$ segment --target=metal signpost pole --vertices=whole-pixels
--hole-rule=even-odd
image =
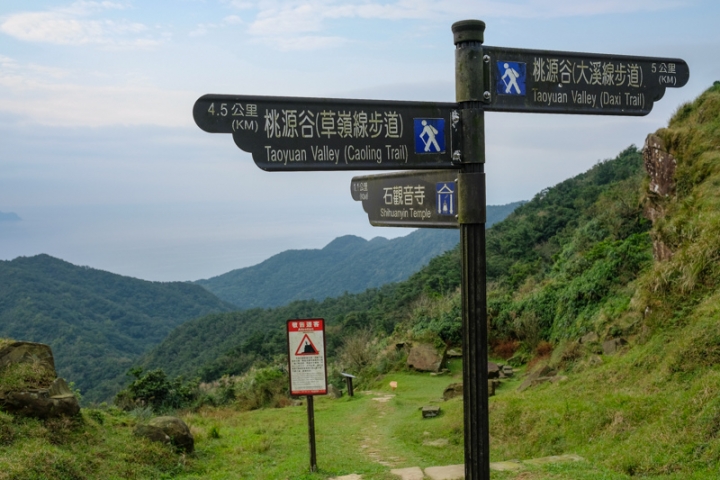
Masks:
[[[465,479],[470,480],[490,480],[487,363],[486,266],[485,249],[485,151],[483,99],[485,92],[483,69],[483,51],[482,47],[485,23],[475,20],[456,22],[452,27],[456,49],[456,94],[462,126],[462,150],[454,153],[454,159],[462,161],[462,167],[458,177],[458,220],[460,225],[462,260],[463,379],[464,413]]]
[[[310,472],[316,472],[318,471],[316,456],[315,424],[314,419],[314,400],[312,395],[307,395],[307,405],[308,425],[308,429],[310,453]]]

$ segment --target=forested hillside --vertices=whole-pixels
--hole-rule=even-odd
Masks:
[[[58,374],[76,383],[88,400],[103,400],[112,397],[124,380],[124,374],[136,359],[150,347],[162,341],[170,331],[187,320],[213,312],[226,312],[233,308],[197,285],[179,282],[164,283],[139,280],[85,267],[79,267],[47,255],[40,255],[32,257],[20,257],[11,261],[0,261],[0,338],[5,337],[47,343],[53,348]]]
[[[350,235],[337,238],[322,249],[289,250],[276,255],[255,266],[234,270],[219,276],[196,282],[222,299],[243,309],[261,307],[265,308],[285,305],[295,300],[322,300],[347,293],[358,293],[370,288],[406,279],[428,263],[430,259],[447,251],[457,245],[459,238],[458,230],[430,229],[420,229],[406,236],[390,240],[379,236],[369,241]],[[505,218],[523,202],[515,202],[511,204],[487,207],[488,227]]]
[[[348,294],[323,301],[299,301],[280,308],[212,315],[189,322],[177,329],[142,361],[146,367],[161,367],[172,375],[200,375],[206,380],[241,372],[257,361],[268,362],[285,351],[284,323],[287,319],[318,316],[326,319],[329,326],[328,337],[330,355],[340,353],[345,343],[365,330],[385,338],[394,333],[397,341],[416,337],[437,338],[449,344],[461,344],[459,287],[460,281],[460,251],[456,248],[430,261],[429,265],[403,282],[387,285],[358,294]],[[576,231],[590,231],[594,237],[583,240],[578,246],[598,249],[587,261],[591,262],[603,259],[607,249],[591,246],[605,242],[614,245],[613,234],[628,239],[642,251],[635,263],[621,261],[615,270],[603,271],[603,281],[612,284],[595,295],[602,299],[614,292],[612,285],[623,280],[620,270],[635,271],[649,261],[647,234],[649,223],[642,220],[637,198],[642,175],[642,158],[636,147],[630,147],[613,160],[600,162],[587,172],[541,192],[531,201],[519,207],[507,218],[488,230],[488,272],[492,318],[496,325],[494,339],[499,336],[528,340],[527,350],[550,334],[552,317],[546,318],[534,312],[527,318],[537,318],[532,339],[508,317],[515,306],[507,294],[531,277],[537,277],[540,285],[544,276],[558,268],[555,263],[565,258],[557,254],[564,250],[571,256]],[[619,212],[609,207],[619,195],[628,197],[628,212]],[[611,230],[598,223],[600,216],[622,224],[622,228]]]
[[[488,232],[488,308],[492,358],[537,372],[553,372],[521,389],[515,380],[490,399],[491,457],[497,461],[575,453],[587,460],[576,467],[547,468],[556,478],[609,478],[716,479],[720,461],[720,103],[720,81],[693,102],[680,107],[667,126],[650,138],[642,156],[633,146],[613,160],[601,162],[587,172],[545,190]],[[207,343],[193,345],[195,352],[213,348],[219,336],[213,330],[221,326],[224,338],[233,338],[231,350],[215,349],[210,362],[198,362],[183,373],[203,373],[206,379],[241,371],[253,360],[278,367],[284,365],[282,327],[285,318],[323,316],[329,321],[328,337],[332,345],[331,369],[350,368],[362,385],[378,389],[378,375],[404,368],[403,354],[394,347],[397,342],[425,340],[457,345],[460,340],[459,261],[457,249],[437,258],[406,282],[323,302],[299,302],[286,309],[260,310],[248,315],[263,318],[262,325],[245,326],[246,317],[215,316],[189,322],[153,352],[154,366],[168,365],[169,353],[181,354],[190,329],[205,333]],[[462,418],[456,417],[454,431],[463,431]]]

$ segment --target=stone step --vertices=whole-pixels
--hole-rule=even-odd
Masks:
[[[400,477],[400,480],[461,480],[465,478],[463,464],[445,466],[427,467],[424,471],[424,477],[422,470],[418,467],[414,467],[390,470],[392,473]],[[558,463],[576,461],[584,461],[582,457],[572,454],[553,456],[524,460],[525,461],[513,460],[498,462],[492,462],[490,465],[490,470],[495,471],[515,471],[523,469],[525,465],[533,465],[535,466],[552,463]],[[336,480],[345,479],[344,476]]]
[[[465,478],[464,471],[464,464],[432,467],[425,468],[424,472],[418,467],[412,467],[397,469],[392,469],[391,473],[397,476],[402,480],[462,480]],[[537,466],[552,463],[557,463],[579,461],[584,461],[584,459],[578,455],[572,454],[544,457],[522,461],[516,460],[512,460],[500,462],[491,462],[490,469],[494,471],[512,471],[521,470],[526,465],[532,465]],[[362,480],[363,476],[356,474],[352,474],[330,479],[328,480]]]

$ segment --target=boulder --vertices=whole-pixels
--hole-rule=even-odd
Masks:
[[[327,391],[327,396],[332,398],[337,399],[342,397],[342,392],[334,385],[329,383]]]
[[[446,354],[448,358],[460,358],[462,357],[462,353],[461,349],[452,349],[448,350]]]
[[[4,411],[12,414],[43,419],[65,416],[76,416],[81,410],[77,399],[62,378],[58,378],[51,385],[49,389],[42,389],[23,391],[9,392],[0,397],[0,405]]]
[[[529,374],[525,380],[520,385],[517,390],[521,392],[533,386],[535,386],[548,381],[558,373],[547,365],[536,370]]]
[[[452,383],[446,387],[443,393],[443,397],[446,401],[456,397],[463,396],[463,383]]]
[[[432,372],[439,372],[445,360],[445,351],[440,352],[433,346],[429,344],[419,344],[412,347],[408,356],[407,362],[407,366],[416,370]]]
[[[194,451],[194,439],[187,425],[180,418],[169,416],[163,416],[152,419],[147,425],[139,425],[135,430],[135,435],[145,437],[152,441],[156,441],[166,443],[170,443],[180,451],[191,453]]]
[[[425,418],[430,418],[435,417],[439,415],[441,410],[439,406],[425,406],[421,408],[422,412],[422,417]]]
[[[136,426],[134,433],[135,436],[146,438],[151,441],[156,442],[167,444],[171,444],[171,440],[169,436],[160,428],[155,426],[141,424]]]
[[[514,370],[512,366],[508,365],[504,365],[501,370],[501,373],[506,377],[513,377],[514,375]]]
[[[499,378],[500,374],[500,369],[499,365],[493,362],[488,362],[488,378],[490,379]]]
[[[597,342],[599,341],[599,336],[594,332],[590,332],[580,338],[580,343],[583,344],[587,344]]]
[[[624,338],[617,338],[604,341],[602,346],[603,348],[603,353],[606,355],[611,355],[619,351],[622,347],[628,343]]]
[[[56,373],[52,351],[48,345],[30,342],[15,341],[3,344],[0,348],[0,378],[4,373],[10,375],[18,375],[16,382],[20,379],[20,383],[13,383],[14,387],[0,388],[0,409],[12,414],[43,419],[65,416],[73,416],[78,414],[80,410],[79,403],[63,378],[56,378]]]
[[[0,370],[11,364],[24,363],[39,363],[52,373],[52,379],[57,376],[55,368],[54,359],[51,348],[47,345],[38,343],[17,341],[0,348]]]

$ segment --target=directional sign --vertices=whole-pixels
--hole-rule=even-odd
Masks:
[[[327,375],[326,371],[324,319],[297,319],[287,321],[288,355],[289,361],[290,393],[295,396],[306,395],[322,395],[327,393]]]
[[[495,111],[622,115],[647,115],[652,109],[653,103],[663,97],[666,87],[683,87],[689,79],[689,68],[684,60],[669,58],[657,58],[519,49],[484,46],[483,50],[485,62],[486,89],[490,96],[485,111]]]
[[[266,171],[338,170],[384,170],[452,168],[453,141],[457,138],[458,123],[452,121],[456,104],[448,103],[353,100],[311,98],[216,95],[205,95],[195,102],[193,113],[196,124],[207,132],[232,134],[235,142],[241,149],[251,153],[256,164]]]
[[[436,170],[429,172],[422,171],[353,177],[351,184],[351,192],[354,200],[361,201],[371,224],[375,226],[383,226],[445,228],[459,228],[458,221],[457,170]]]

